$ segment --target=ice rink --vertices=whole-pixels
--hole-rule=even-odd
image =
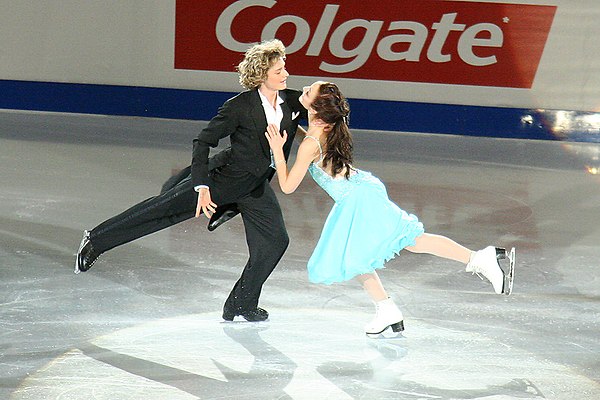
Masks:
[[[221,307],[248,257],[240,216],[211,233],[206,230],[206,218],[190,220],[105,253],[89,272],[74,275],[73,264],[82,233],[137,202],[157,194],[167,177],[190,163],[191,143],[205,122],[1,111],[0,126],[0,398],[13,400],[66,399],[237,399],[521,399],[536,398],[582,400],[600,399],[600,175],[594,174],[600,166],[600,144],[498,139],[395,132],[354,131],[356,167],[371,171],[385,183],[390,196],[400,207],[419,216],[428,232],[446,235],[474,250],[493,244],[518,249],[514,292],[510,297],[493,294],[491,285],[466,272],[461,264],[429,256],[403,252],[380,273],[385,287],[404,313],[406,330],[400,338],[366,338],[362,329],[375,310],[357,281],[325,287],[308,283],[305,267],[333,201],[307,176],[297,192],[286,196],[277,189],[292,244],[264,288],[260,305],[270,312],[270,320],[260,323],[222,322]]]

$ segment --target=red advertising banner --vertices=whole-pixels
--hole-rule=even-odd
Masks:
[[[362,0],[315,0],[310,2],[263,0],[214,1],[192,0],[176,0],[175,69],[182,69],[232,72],[248,47],[257,42],[277,37],[287,46],[287,64],[290,74],[303,76],[336,77],[390,81],[417,82],[519,88],[531,88],[554,18],[557,6],[433,0],[380,0],[373,2]]]

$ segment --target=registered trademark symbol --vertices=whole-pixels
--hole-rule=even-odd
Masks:
[[[508,23],[510,20],[510,18],[508,17],[504,17],[503,20],[504,23]]]

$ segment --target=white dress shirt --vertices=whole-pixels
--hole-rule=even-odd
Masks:
[[[283,101],[277,93],[276,106],[274,107],[264,95],[259,90],[258,92],[263,106],[268,124],[275,124],[279,130],[280,124],[283,118],[283,112],[281,106]]]
[[[280,129],[280,125],[283,118],[283,112],[280,104],[284,102],[277,93],[276,105],[277,106],[273,107],[266,97],[259,90],[258,92],[260,97],[268,124],[275,124],[278,130]],[[270,167],[276,169],[275,160],[271,149],[270,154],[271,162]]]

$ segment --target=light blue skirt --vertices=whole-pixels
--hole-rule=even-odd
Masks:
[[[368,273],[384,267],[385,263],[396,256],[405,247],[415,245],[415,239],[424,233],[423,225],[415,215],[409,214],[389,200],[385,187],[378,178],[372,177],[372,179],[364,180],[358,185],[340,203],[335,203],[326,220],[320,237],[307,265],[309,281],[315,283],[330,284],[349,280],[361,274]]]

